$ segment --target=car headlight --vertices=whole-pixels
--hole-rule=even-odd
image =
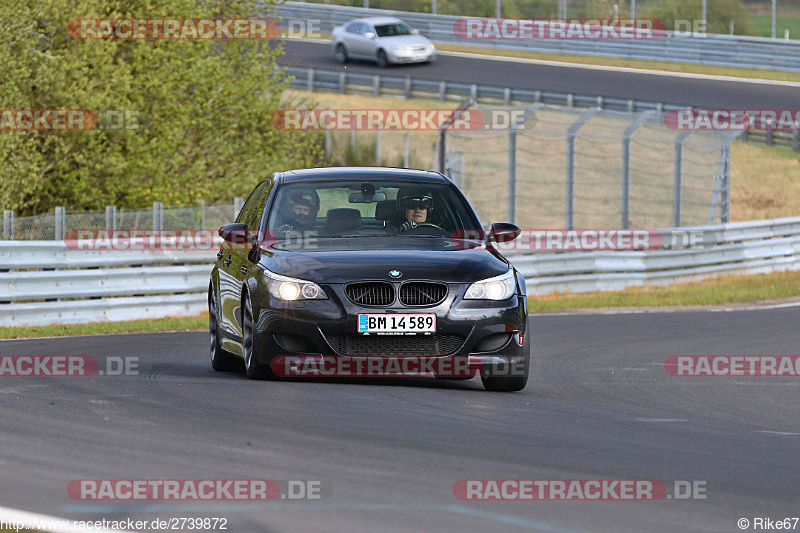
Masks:
[[[404,53],[410,50],[405,47],[401,46],[395,46],[394,48],[393,46],[393,51],[397,53]]]
[[[467,289],[464,299],[503,300],[509,298],[515,293],[516,287],[514,275],[514,271],[510,270],[508,273],[495,277],[473,283]]]
[[[277,274],[265,269],[264,274],[265,279],[269,293],[276,299],[287,301],[322,299],[327,299],[327,296],[320,286],[313,282],[284,276]]]

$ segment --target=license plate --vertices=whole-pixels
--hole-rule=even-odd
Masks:
[[[358,333],[434,333],[436,329],[436,314],[360,314],[358,318]]]

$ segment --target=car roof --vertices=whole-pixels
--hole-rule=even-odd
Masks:
[[[450,179],[437,172],[431,171],[384,167],[326,167],[322,168],[313,168],[289,170],[276,173],[276,179],[281,182],[290,183],[306,181],[323,181],[377,179],[429,183],[451,183]]]
[[[346,24],[357,21],[375,25],[376,24],[391,24],[395,23],[404,22],[400,19],[395,17],[381,16],[374,17],[368,17],[356,19],[347,22]]]

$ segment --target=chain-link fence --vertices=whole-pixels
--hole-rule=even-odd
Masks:
[[[730,144],[739,132],[681,132],[666,128],[663,114],[655,111],[632,113],[591,108],[587,110],[535,104],[526,109],[509,128],[447,131],[443,143],[445,170],[463,190],[484,222],[507,220],[527,228],[645,228],[711,224],[716,221],[727,222],[729,217],[729,172]],[[495,109],[476,106],[486,116]]]
[[[107,206],[104,211],[68,211],[60,207],[51,213],[17,218],[12,210],[4,210],[2,224],[2,239],[7,240],[60,240],[71,230],[166,230],[214,229],[233,221],[242,204],[242,198],[235,198],[233,203],[218,203],[208,204],[202,201],[197,204],[165,207],[159,202],[154,203],[152,208],[134,209]]]

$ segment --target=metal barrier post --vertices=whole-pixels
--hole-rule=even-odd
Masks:
[[[54,215],[55,217],[55,229],[54,240],[64,240],[66,221],[66,216],[65,207],[61,206],[56,206]]]
[[[110,232],[116,230],[116,206],[107,205],[105,209],[105,225],[106,231]]]
[[[200,225],[199,229],[205,229],[206,227],[206,203],[204,199],[200,199],[200,211],[201,215],[200,220]]]
[[[152,229],[155,231],[159,231],[163,230],[163,203],[159,202],[153,202],[152,225]]]
[[[3,217],[3,240],[14,240],[14,210],[4,210]]]
[[[516,163],[517,141],[517,136],[516,123],[513,123],[509,131],[508,148],[508,213],[507,218],[509,222],[515,223],[516,201]]]
[[[309,68],[307,78],[307,91],[313,93],[314,91],[314,70],[313,68]]]

